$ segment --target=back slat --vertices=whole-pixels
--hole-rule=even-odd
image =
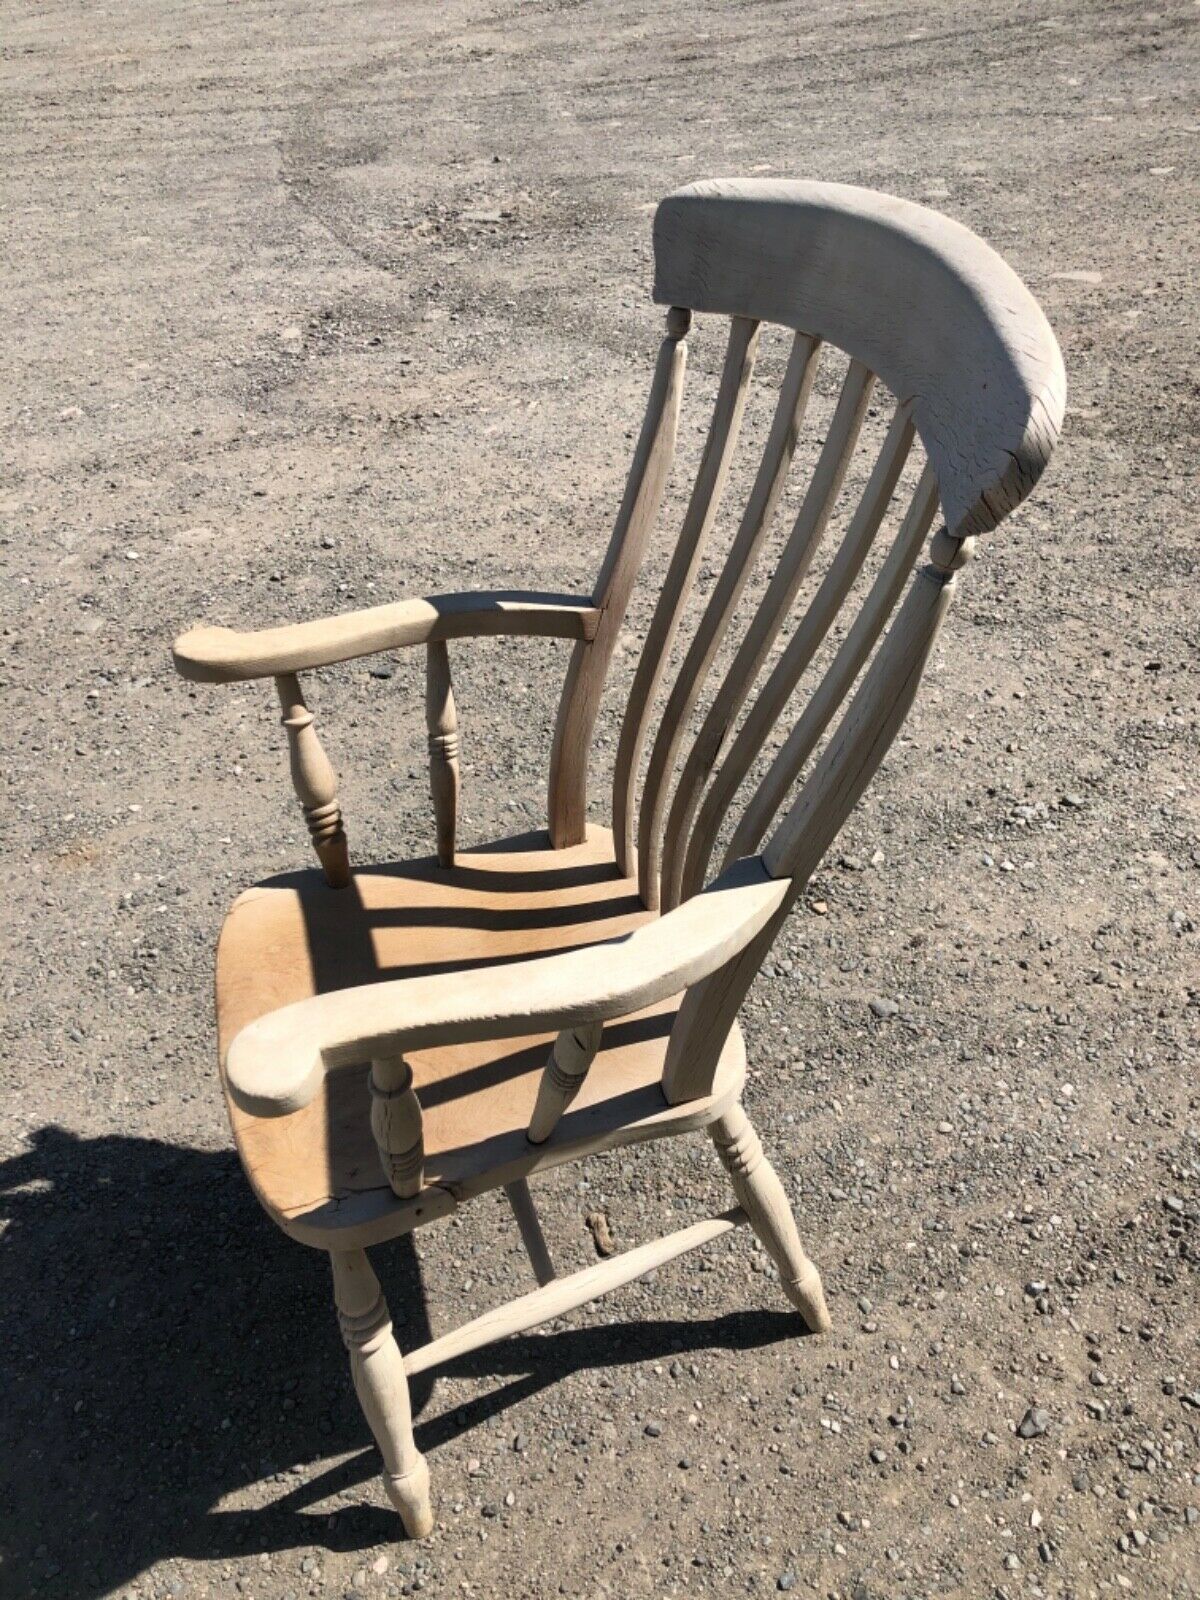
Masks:
[[[938,486],[932,468],[927,466],[916,488],[906,516],[872,588],[830,666],[754,794],[733,835],[726,856],[727,861],[756,851],[771,821],[861,669],[894,608],[934,518],[938,505]],[[784,655],[777,670],[785,673],[794,670]]]
[[[883,759],[914,700],[924,668],[954,590],[956,573],[974,540],[956,540],[942,533],[930,549],[930,564],[917,573],[887,635],[808,780],[762,854],[761,861],[774,878],[789,882],[784,898],[771,919],[740,953],[686,992],[669,1039],[663,1077],[663,1096],[674,1105],[708,1092],[726,1036],[776,933]]]
[[[974,539],[947,540],[946,565],[938,566],[937,540],[931,553],[932,561],[917,573],[883,643],[809,778],[763,852],[763,862],[773,877],[791,877],[798,886],[807,883],[880,764],[914,700],[925,665],[955,588],[957,566],[968,559]]]
[[[583,842],[586,836],[586,785],[587,763],[607,670],[635,580],[660,507],[673,457],[688,349],[683,339],[690,321],[689,313],[676,309],[668,316],[668,332],[660,347],[651,392],[618,516],[593,596],[601,615],[593,640],[578,643],[570,660],[559,706],[552,749],[548,804],[550,836],[555,849]]]
[[[694,892],[705,876],[719,829],[736,794],[838,614],[871,549],[896,488],[910,450],[914,432],[909,406],[899,405],[840,546],[784,652],[760,692],[706,793],[687,848],[682,885],[684,897]]]
[[[691,747],[668,815],[661,878],[662,905],[665,911],[679,903],[686,845],[699,799],[733,724],[792,605],[819,546],[858,441],[876,379],[865,365],[851,360],[824,444],[788,541],[735,656]]]
[[[634,790],[650,717],[674,639],[718,510],[737,443],[757,352],[759,324],[751,319],[733,318],[719,388],[701,460],[685,517],[637,668],[620,735],[614,775],[613,830],[618,865],[623,876],[629,876],[633,857]]]
[[[706,608],[668,701],[651,756],[639,816],[638,843],[639,894],[651,910],[659,906],[658,872],[661,853],[660,833],[667,789],[687,723],[710,666],[729,623],[768,528],[785,483],[816,372],[819,341],[799,332],[794,339],[769,435],[743,517],[715,589]]]

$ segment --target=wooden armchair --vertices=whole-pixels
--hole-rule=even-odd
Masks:
[[[784,1193],[740,1104],[746,1061],[736,1013],[773,937],[883,758],[908,710],[975,536],[992,530],[1030,491],[1047,463],[1062,421],[1066,385],[1057,343],[1037,303],[1000,258],[967,229],[925,208],[856,188],[797,182],[698,183],[665,199],[655,215],[656,301],[670,307],[647,410],[612,539],[590,598],[515,592],[441,596],[253,634],[201,627],[177,641],[174,660],[183,676],[207,682],[275,678],[296,787],[324,873],[293,874],[246,890],[227,916],[216,961],[221,1068],[235,1139],[252,1186],[271,1217],[292,1237],[331,1253],[336,1301],[358,1394],[384,1458],[386,1490],[412,1536],[432,1527],[428,1468],[413,1443],[406,1375],[558,1315],[749,1220],[779,1269],[784,1291],[814,1332],[830,1325],[819,1275],[803,1249]],[[333,775],[296,674],[367,653],[424,644],[437,858],[352,869]],[[458,741],[447,641],[503,633],[572,640],[550,765],[548,832],[457,851]],[[599,1150],[705,1128],[733,1184],[735,1208],[565,1278],[556,1278],[526,1182],[531,1173]],[[504,1186],[540,1287],[403,1357],[366,1250]],[[692,312],[730,317],[728,344],[702,459],[633,684],[616,755],[612,832],[587,822],[587,759],[605,677],[671,467]],[[734,456],[763,321],[795,330],[770,429],[749,497],[659,716],[655,708]],[[849,357],[836,408],[794,523],[722,681],[705,686],[784,488],[824,345]],[[774,648],[829,528],[869,405],[890,389],[891,420],[860,495],[784,645]],[[772,756],[766,745],[824,643],[829,663],[789,712],[789,732]],[[895,499],[895,533],[869,584],[865,564]],[[926,459],[913,493],[897,494],[908,456],[920,444]],[[712,858],[728,821],[733,830],[717,869]]]

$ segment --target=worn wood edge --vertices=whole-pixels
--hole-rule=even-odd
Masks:
[[[285,674],[333,664],[382,651],[457,638],[508,635],[591,640],[599,624],[600,612],[590,599],[520,590],[450,594],[405,600],[328,618],[245,632],[222,627],[198,626],[178,638],[171,649],[174,663],[181,676],[197,682],[233,682]]]
[[[328,1069],[436,1045],[513,1037],[624,1016],[679,993],[741,950],[777,907],[785,888],[753,857],[737,863],[696,896],[670,914],[618,938],[526,962],[365,985],[305,999],[265,1015],[241,1030],[229,1046],[224,1068],[231,1095],[241,1109],[258,1116],[283,1115],[309,1104]]]
[[[655,215],[655,298],[700,311],[754,317],[811,332],[865,361],[901,400],[911,400],[916,428],[939,477],[948,526],[958,538],[990,531],[1030,493],[1047,465],[1062,427],[1066,397],[1065,369],[1055,336],[1034,296],[998,253],[970,230],[940,213],[897,197],[853,186],[788,180],[730,178],[695,183],[663,199]]]
[[[553,1281],[495,1308],[404,1356],[405,1373],[410,1377],[504,1338],[528,1331],[642,1277],[649,1272],[734,1230],[748,1221],[746,1213],[740,1205]]]

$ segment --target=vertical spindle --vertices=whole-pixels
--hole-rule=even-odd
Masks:
[[[424,1146],[421,1108],[413,1086],[413,1071],[403,1056],[373,1059],[370,1073],[371,1125],[383,1170],[394,1193],[401,1198],[411,1198],[420,1193],[424,1182]]]
[[[460,744],[447,645],[442,641],[431,641],[427,646],[426,711],[430,764],[430,783],[435,815],[437,857],[440,867],[454,866],[460,783],[459,754]]]
[[[291,774],[295,791],[303,809],[314,848],[321,862],[326,880],[332,888],[344,888],[351,878],[347,843],[337,791],[336,776],[316,733],[313,716],[306,703],[296,674],[283,674],[274,679],[282,711],[282,722],[288,736]]]

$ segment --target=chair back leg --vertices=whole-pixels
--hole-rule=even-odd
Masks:
[[[739,1203],[747,1214],[752,1227],[778,1269],[785,1294],[801,1314],[810,1332],[827,1332],[831,1325],[819,1272],[805,1252],[782,1183],[767,1160],[757,1134],[741,1105],[736,1103],[708,1128]]]

